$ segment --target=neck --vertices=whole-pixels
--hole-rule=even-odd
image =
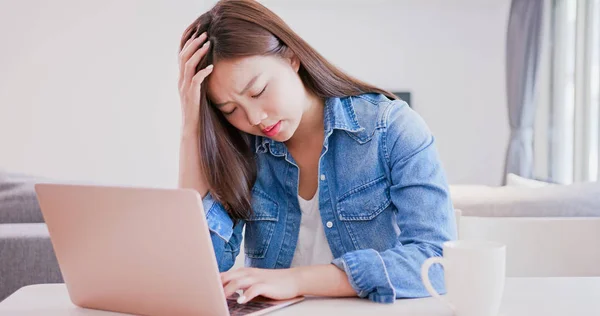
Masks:
[[[322,145],[324,134],[324,100],[314,95],[310,94],[299,125],[293,136],[285,143],[288,148],[295,148],[302,147],[316,143],[320,146]]]

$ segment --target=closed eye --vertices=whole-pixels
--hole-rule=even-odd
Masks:
[[[256,98],[255,99],[261,96],[265,91],[268,85],[268,84],[266,85],[265,86],[261,92],[256,95],[252,96],[252,98]],[[230,115],[234,113],[237,108],[234,108],[232,111],[228,112],[221,112],[225,115]]]
[[[234,112],[236,112],[234,111],[238,108],[234,108],[232,111],[228,112],[221,112],[225,115],[230,115]]]
[[[253,98],[257,98],[261,96],[259,95],[262,95],[266,89],[268,85],[269,84],[267,84],[260,93],[254,96],[251,97]]]

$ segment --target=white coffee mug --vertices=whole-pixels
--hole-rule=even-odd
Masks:
[[[423,282],[428,292],[433,296],[446,303],[453,311],[456,316],[497,316],[504,290],[505,278],[506,246],[500,243],[487,241],[459,240],[457,241],[450,241],[443,244],[443,257],[433,257],[426,260],[422,266],[421,273]],[[441,264],[444,268],[444,277],[447,294],[441,297],[431,284],[429,277],[429,268],[436,263]]]

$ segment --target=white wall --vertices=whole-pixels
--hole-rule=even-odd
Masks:
[[[210,4],[195,0],[173,1],[94,1],[58,0],[50,2],[38,0],[20,1],[0,1],[0,40],[2,44],[0,63],[0,168],[68,179],[80,179],[108,183],[154,186],[175,186],[177,179],[179,116],[176,55],[179,37],[185,27]],[[437,137],[439,149],[451,183],[500,184],[508,132],[505,104],[504,71],[505,31],[510,0],[434,0],[324,1],[264,0],[266,4],[287,21],[294,29],[327,58],[356,77],[391,90],[411,90],[415,108],[426,120]]]
[[[177,49],[181,33],[206,7],[201,1],[180,1],[177,7],[171,1],[115,0],[89,1],[65,0],[47,1],[0,1],[0,39],[2,43],[2,55],[0,62],[0,167],[9,169],[67,179],[80,179],[109,183],[169,186],[176,185],[180,115],[177,91]]]

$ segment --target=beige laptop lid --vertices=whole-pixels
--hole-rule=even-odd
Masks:
[[[47,224],[54,249],[71,299],[74,304],[82,307],[143,315],[229,315],[200,196],[196,191],[184,189],[155,189],[63,184],[40,184],[35,186],[44,219]]]

